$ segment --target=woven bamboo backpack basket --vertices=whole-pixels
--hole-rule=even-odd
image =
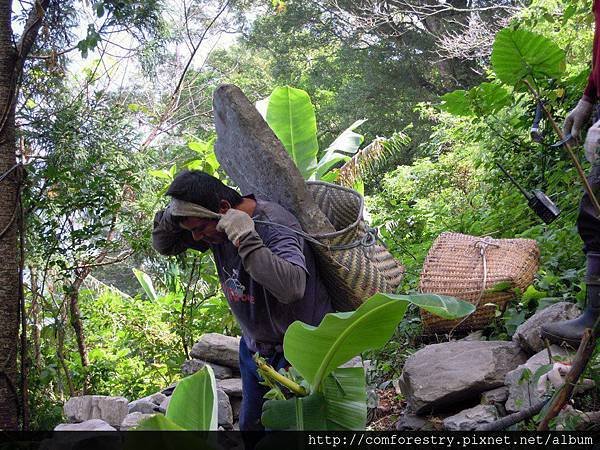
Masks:
[[[404,273],[404,268],[377,239],[376,230],[368,226],[363,219],[364,200],[361,195],[354,190],[330,183],[316,181],[305,183],[318,206],[335,228],[335,232],[311,236],[324,245],[312,245],[320,260],[320,271],[335,308],[339,311],[347,311],[355,309],[368,298],[377,292],[393,293],[400,283]],[[326,246],[338,247],[333,249]]]
[[[528,239],[492,239],[447,232],[441,234],[433,244],[426,258],[421,276],[419,289],[423,293],[432,293],[451,296],[464,300],[476,305],[475,313],[458,320],[446,320],[422,310],[421,314],[425,332],[430,334],[457,331],[469,331],[481,329],[488,325],[494,317],[496,308],[485,304],[494,304],[503,311],[508,301],[514,297],[514,287],[523,291],[532,283],[539,266],[539,251],[536,241]],[[493,288],[504,282],[510,282],[510,288],[500,291]]]

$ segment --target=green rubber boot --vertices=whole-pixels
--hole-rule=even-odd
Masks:
[[[546,338],[551,342],[560,345],[565,343],[575,348],[579,346],[585,329],[594,327],[600,315],[600,284],[595,284],[587,283],[586,305],[585,309],[578,318],[571,320],[555,322],[542,326],[541,331],[542,338]]]

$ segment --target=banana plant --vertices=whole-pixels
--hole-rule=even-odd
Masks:
[[[285,148],[305,179],[317,179],[327,181],[334,181],[336,176],[331,170],[337,166],[350,160],[364,141],[364,137],[353,131],[366,121],[365,119],[358,120],[340,134],[325,150],[318,161],[319,148],[317,140],[317,127],[314,107],[308,94],[303,90],[287,86],[276,88],[269,97],[256,103],[256,107]]]
[[[308,395],[301,397],[297,396],[287,400],[270,400],[264,403],[262,418],[265,427],[276,430],[358,430],[365,429],[367,417],[365,374],[363,368],[340,368],[342,364],[365,351],[381,347],[390,339],[410,304],[414,305],[447,319],[461,318],[476,311],[474,305],[455,298],[432,294],[398,295],[378,293],[367,300],[356,311],[327,314],[317,328],[298,321],[294,322],[284,334],[284,356],[308,384]]]

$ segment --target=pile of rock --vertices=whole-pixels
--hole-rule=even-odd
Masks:
[[[129,402],[125,397],[118,397],[91,395],[70,398],[64,405],[64,414],[69,423],[57,425],[55,431],[104,431],[127,430],[136,426],[143,420],[155,414],[165,414],[176,384],[173,384],[160,392]],[[242,396],[242,383],[239,371],[239,338],[213,333],[206,334],[194,345],[190,354],[193,359],[187,360],[182,367],[183,376],[189,376],[209,364],[213,370],[217,383],[218,405],[218,423],[221,429],[239,429],[238,422]]]
[[[230,337],[215,333],[204,334],[193,347],[190,353],[191,359],[185,362],[181,368],[184,375],[190,375],[201,369],[206,365],[210,365],[213,370],[217,382],[219,425],[225,429],[239,429],[238,422],[242,396],[242,383],[239,370],[239,337]]]
[[[443,428],[449,430],[475,430],[481,425],[492,422],[507,414],[523,410],[540,401],[552,386],[534,379],[533,374],[541,367],[550,363],[548,351],[540,337],[541,325],[549,322],[576,318],[580,312],[572,303],[560,302],[544,309],[519,326],[510,342],[502,341],[484,341],[467,339],[425,346],[406,360],[399,384],[401,390],[407,401],[407,414],[400,419],[396,425],[398,430],[415,429],[426,429],[434,426],[424,418],[435,415],[443,417]],[[567,358],[571,356],[558,346],[550,346],[552,357]]]

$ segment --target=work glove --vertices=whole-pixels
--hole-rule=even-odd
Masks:
[[[239,247],[240,239],[244,237],[255,230],[255,226],[251,217],[245,212],[232,208],[230,208],[221,218],[217,224],[216,229],[227,234],[229,240],[237,247]]]
[[[577,140],[579,139],[582,126],[588,121],[591,115],[593,106],[590,102],[581,98],[575,108],[566,116],[563,128],[563,132],[566,137],[569,133]]]
[[[593,164],[597,160],[598,156],[598,151],[600,144],[600,119],[590,127],[588,131],[584,145],[586,159]]]

